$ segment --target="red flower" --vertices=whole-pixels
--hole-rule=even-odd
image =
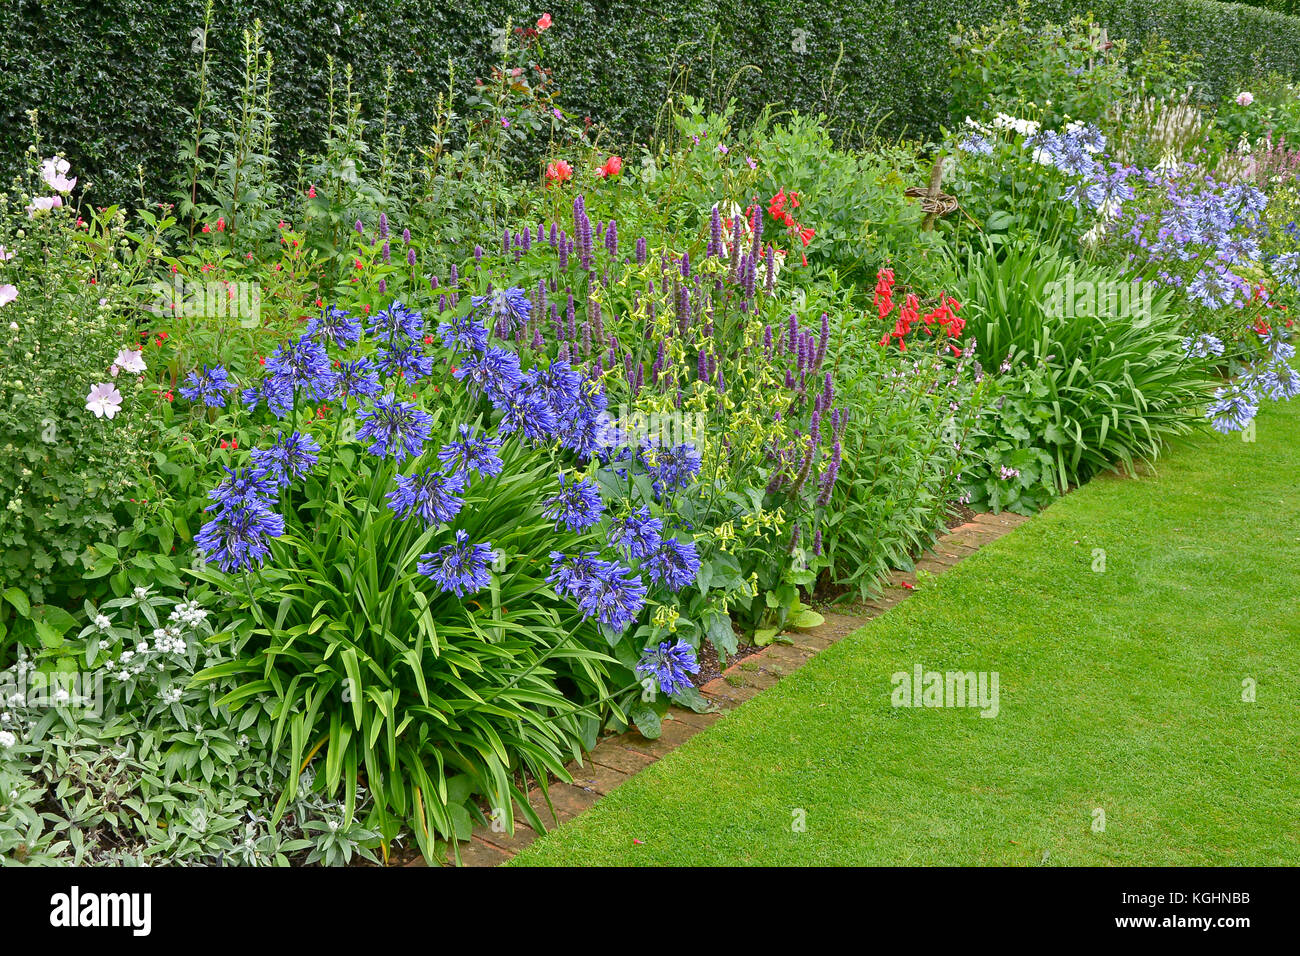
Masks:
[[[539,32],[548,29],[552,24],[552,18],[549,12],[543,14],[541,18],[537,21],[536,27]]]
[[[601,178],[612,178],[621,174],[623,162],[620,156],[610,156],[604,165],[597,169],[597,175]]]
[[[810,227],[803,226],[799,231],[799,235],[802,242],[805,247],[809,244],[811,240],[815,235],[815,231]]]
[[[204,224],[201,230],[202,233],[209,233],[211,230],[210,225]]]
[[[571,180],[573,172],[571,165],[563,160],[558,160],[552,162],[547,165],[545,173],[546,184],[548,187],[566,182]]]
[[[316,198],[316,192],[313,184],[309,188],[306,194],[308,198]]]
[[[224,232],[226,224],[224,217],[220,217],[217,222],[217,228],[218,232]]]

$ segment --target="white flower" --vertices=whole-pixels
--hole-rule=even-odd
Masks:
[[[41,169],[41,177],[49,187],[57,192],[68,193],[76,184],[77,178],[67,179],[66,174],[70,169],[68,161],[62,158],[54,157],[43,161]]]
[[[0,284],[0,306],[3,306],[17,299],[18,291],[15,285],[9,284]],[[12,327],[16,328],[16,324]]]
[[[133,589],[133,594],[137,600],[142,601],[148,597],[149,593],[148,588],[139,586]]]
[[[105,417],[112,419],[121,408],[122,400],[122,394],[110,383],[100,383],[93,386],[86,400],[86,409],[94,413],[97,418]]]
[[[0,748],[8,748],[14,746],[17,739],[15,735],[8,731],[0,731]]]
[[[110,627],[111,623],[110,619],[107,616],[100,614],[96,616],[94,622],[95,626],[101,630],[106,630]]]
[[[110,372],[115,378],[119,370],[123,370],[133,374],[141,374],[146,371],[146,367],[141,350],[120,349],[110,367]]]
[[[1244,91],[1239,93],[1235,100],[1238,105],[1244,107],[1250,106],[1253,102],[1254,98],[1250,92]]]

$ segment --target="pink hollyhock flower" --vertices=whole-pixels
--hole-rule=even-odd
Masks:
[[[55,196],[34,198],[31,203],[27,208],[29,216],[33,216],[38,212],[45,211],[49,211],[55,208],[60,208],[63,204],[60,196],[56,195]]]
[[[2,284],[0,287],[0,306],[6,305],[16,299],[18,294],[17,288],[11,284]]]
[[[143,374],[147,369],[140,350],[122,349],[117,354],[110,368],[110,372],[115,378],[120,370],[135,374]]]
[[[42,161],[41,176],[43,180],[49,187],[57,192],[65,193],[70,192],[77,182],[76,178],[67,179],[66,174],[70,168],[69,163],[65,159],[55,157]]]
[[[88,394],[85,408],[99,418],[105,417],[112,419],[121,408],[122,402],[122,394],[110,383],[99,383],[94,385]]]

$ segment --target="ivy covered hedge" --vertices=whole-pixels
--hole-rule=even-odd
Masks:
[[[454,62],[462,91],[491,65],[492,30],[510,17],[527,26],[546,10],[555,20],[545,37],[566,106],[631,136],[650,132],[672,82],[718,101],[732,95],[751,116],[767,104],[827,112],[841,134],[878,127],[889,133],[930,131],[946,115],[947,39],[954,24],[988,21],[1003,12],[1007,0],[881,0],[867,5],[815,0],[796,5],[776,0],[656,0],[617,5],[589,0],[295,0],[215,0],[214,27],[208,39],[216,89],[232,103],[241,67],[242,30],[260,17],[276,64],[276,106],[281,126],[281,149],[290,157],[319,134],[325,112],[329,57],[355,68],[354,88],[377,106],[388,65],[395,71],[392,111],[419,138]],[[39,107],[46,139],[65,148],[77,169],[99,183],[99,201],[136,195],[136,167],[143,166],[151,193],[168,177],[176,128],[195,99],[196,31],[202,24],[204,0],[8,0],[0,10],[0,165],[9,168],[28,141],[26,110]],[[1090,11],[1116,36],[1138,41],[1152,31],[1204,57],[1206,83],[1221,93],[1258,68],[1300,74],[1300,20],[1268,9],[1202,0],[1048,0],[1033,5],[1034,17],[1057,20]]]

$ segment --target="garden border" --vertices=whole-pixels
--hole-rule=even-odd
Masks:
[[[1030,520],[1028,515],[977,513],[972,520],[943,533],[910,571],[894,570],[880,597],[859,605],[866,613],[850,614],[827,613],[823,625],[787,633],[790,643],[774,643],[738,661],[699,689],[717,708],[704,714],[673,706],[663,718],[661,735],[652,741],[634,730],[604,738],[586,757],[585,765],[574,761],[566,766],[574,781],[570,784],[556,783],[547,788],[551,804],[537,787],[528,792],[529,803],[542,819],[558,827],[596,804],[601,798],[734,709],[775,684],[820,652],[907,599],[915,588],[918,570],[939,575],[982,547]],[[540,835],[528,825],[516,821],[515,833],[494,832],[489,826],[479,825],[459,847],[460,865],[474,867],[496,866],[508,862]],[[426,862],[419,856],[407,866],[423,866]],[[455,863],[455,856],[449,848],[446,858],[450,865]]]

